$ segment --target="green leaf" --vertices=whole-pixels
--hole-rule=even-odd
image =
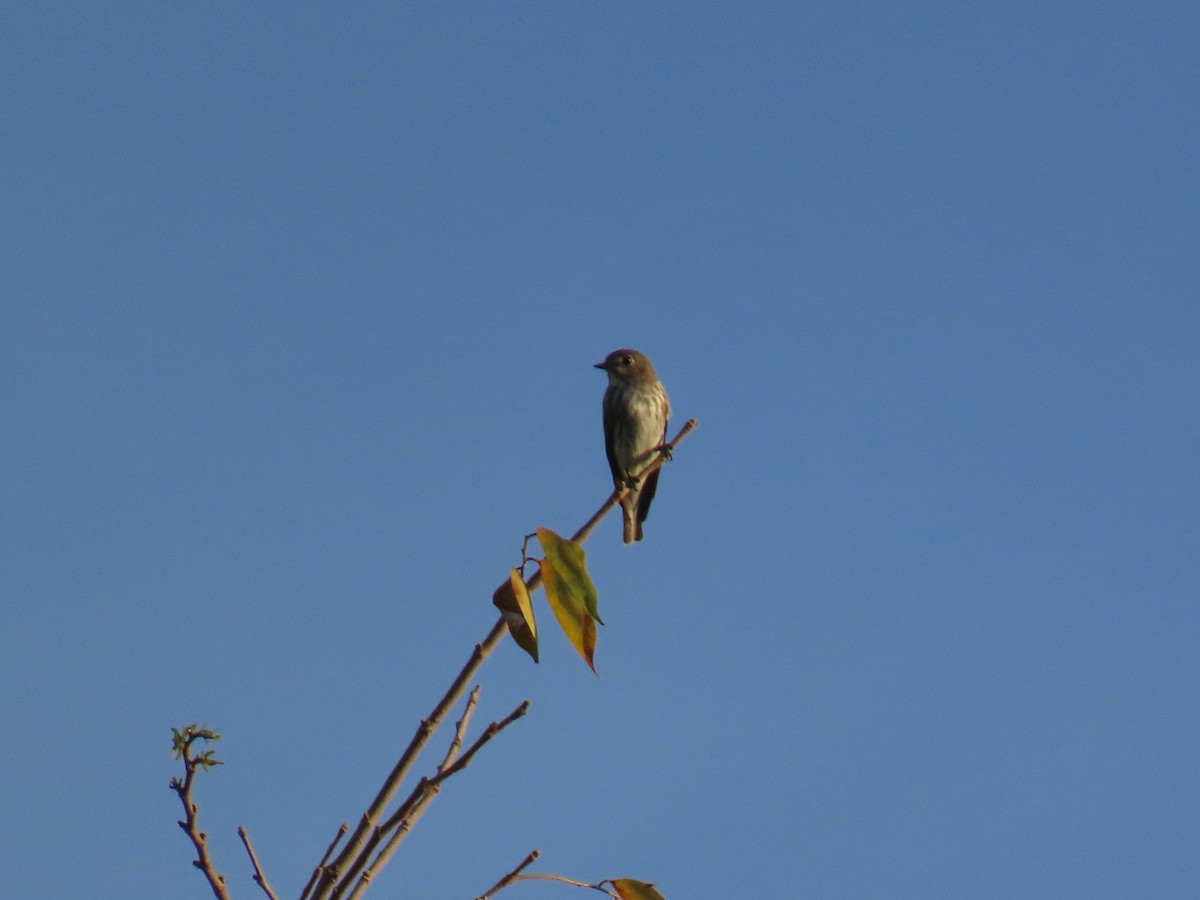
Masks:
[[[548,558],[539,562],[544,585],[551,608],[565,635],[595,673],[594,656],[597,635],[595,622],[582,600],[571,588],[570,584],[566,582]]]
[[[657,891],[652,884],[632,879],[618,879],[610,882],[622,900],[665,900],[662,894]]]
[[[549,562],[562,581],[579,601],[583,603],[590,617],[601,624],[605,624],[598,614],[598,594],[587,570],[584,549],[580,544],[566,539],[545,528],[537,528],[537,536]]]
[[[535,662],[539,662],[537,628],[531,601],[528,591],[518,569],[512,568],[509,579],[494,592],[493,602],[501,611],[508,625],[510,633],[518,645],[532,657]]]
[[[171,753],[173,757],[182,759],[188,754],[193,743],[198,740],[209,742],[221,741],[221,736],[216,731],[205,726],[192,723],[180,729],[172,727],[172,749]]]
[[[194,760],[207,771],[213,767],[219,765],[225,764],[215,757],[215,750],[207,750]]]

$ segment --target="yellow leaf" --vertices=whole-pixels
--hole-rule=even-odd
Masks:
[[[594,656],[597,635],[595,622],[582,601],[571,589],[548,558],[540,562],[543,581],[551,608],[562,629],[570,641],[595,673]]]
[[[656,889],[652,884],[632,879],[618,879],[610,882],[622,900],[666,900]]]
[[[514,639],[533,659],[535,663],[539,661],[538,650],[537,628],[530,596],[518,569],[512,568],[508,581],[503,584],[494,592],[493,602],[501,611]]]
[[[585,551],[580,544],[566,539],[545,528],[537,528],[537,534],[540,545],[546,554],[546,558],[559,575],[561,580],[578,600],[583,603],[590,617],[600,624],[604,624],[598,614],[598,594],[586,568]]]

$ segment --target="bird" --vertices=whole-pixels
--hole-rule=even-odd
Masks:
[[[603,362],[594,365],[608,374],[608,384],[603,397],[603,421],[606,454],[616,490],[629,486],[630,490],[621,503],[623,511],[623,538],[625,544],[643,540],[643,525],[656,492],[660,469],[639,481],[632,476],[650,461],[654,453],[664,448],[670,409],[668,395],[649,358],[638,350],[623,348],[610,352]]]

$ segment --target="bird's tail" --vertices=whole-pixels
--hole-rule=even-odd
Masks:
[[[638,520],[637,503],[635,497],[629,497],[622,503],[623,519],[623,535],[625,544],[643,540],[643,530],[642,523]]]

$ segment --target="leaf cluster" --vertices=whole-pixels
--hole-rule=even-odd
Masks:
[[[598,593],[587,569],[585,551],[579,543],[562,537],[545,527],[537,529],[536,534],[545,556],[534,561],[538,564],[538,573],[526,583],[519,568],[512,568],[508,581],[502,584],[493,595],[493,602],[501,611],[515,641],[537,662],[539,657],[537,624],[530,595],[530,586],[540,584],[544,589],[553,614],[567,638],[595,673],[594,657],[597,640],[597,624],[604,624],[598,613]]]

